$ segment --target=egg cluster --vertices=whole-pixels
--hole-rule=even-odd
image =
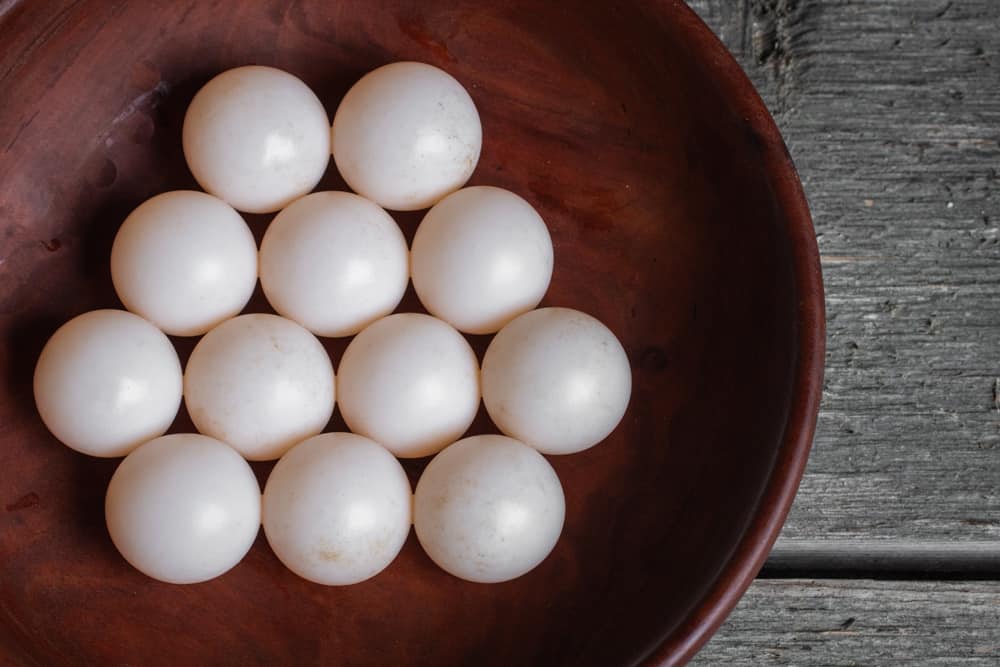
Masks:
[[[196,94],[184,118],[183,145],[189,168],[205,192],[173,191],[149,199],[128,215],[112,245],[113,284],[126,310],[96,310],[71,319],[49,339],[37,363],[33,388],[39,412],[48,429],[68,447],[96,457],[125,457],[111,479],[106,498],[106,523],[115,546],[132,565],[152,578],[175,583],[203,582],[233,568],[249,550],[261,526],[277,557],[299,576],[325,585],[346,585],[373,577],[397,556],[413,525],[419,542],[434,562],[457,577],[480,582],[504,581],[524,574],[548,556],[562,531],[566,506],[558,477],[543,455],[578,452],[602,441],[623,417],[631,392],[630,362],[610,329],[585,313],[563,308],[536,308],[547,290],[553,269],[553,248],[546,224],[530,204],[510,191],[488,186],[463,187],[477,164],[483,140],[478,111],[466,90],[450,75],[429,65],[404,61],[376,69],[357,82],[340,102],[331,127],[321,101],[301,80],[281,70],[255,66],[229,70],[212,79]],[[410,247],[387,210],[427,209]],[[314,192],[332,155],[343,180],[356,192]],[[472,423],[481,401],[502,434],[462,438]],[[259,246],[238,211],[276,214]],[[398,459],[432,456],[413,493]],[[318,337],[352,337],[336,371]],[[183,399],[198,433],[165,435]],[[410,279],[428,314],[395,313]],[[258,281],[275,314],[241,314]],[[183,370],[168,336],[201,336]],[[262,493],[247,461],[277,460]],[[495,334],[480,364],[463,334]],[[351,433],[323,433],[337,404]]]

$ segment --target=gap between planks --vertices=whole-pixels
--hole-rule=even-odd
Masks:
[[[931,579],[970,580],[1000,580],[1000,541],[975,541],[969,542],[910,540],[783,540],[776,545],[758,577],[765,579],[806,578],[831,578],[912,580]]]

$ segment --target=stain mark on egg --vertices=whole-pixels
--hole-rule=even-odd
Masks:
[[[324,562],[332,563],[340,561],[342,557],[341,553],[339,551],[332,549],[319,549],[316,553],[318,559]]]

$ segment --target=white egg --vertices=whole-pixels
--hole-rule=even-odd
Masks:
[[[429,207],[447,194],[461,187],[471,176],[478,161],[482,142],[482,131],[478,112],[466,89],[449,74],[433,66],[416,62],[397,62],[379,68],[365,75],[345,95],[334,117],[331,136],[333,156],[340,174],[353,190],[387,208],[394,210],[416,210]]]
[[[224,320],[237,315],[251,298],[257,278],[257,249],[252,233],[240,215],[226,203],[208,194],[192,191],[173,191],[156,196],[143,203],[130,214],[117,233],[111,253],[111,272],[116,292],[126,308],[151,321],[166,333],[181,336],[200,335]]]
[[[498,333],[485,353],[482,368],[483,399],[488,413],[501,431],[547,454],[569,454],[589,448],[606,438],[623,418],[631,393],[631,369],[625,351],[613,333],[598,320],[581,312],[565,308],[545,308],[526,313],[513,320]]]
[[[347,192],[317,192],[298,200],[279,213],[269,226],[261,244],[260,269],[262,288],[269,302],[278,313],[295,321],[319,336],[340,337],[353,335],[375,320],[392,312],[402,298],[409,278],[409,257],[405,238],[392,217],[371,201]]]
[[[334,408],[335,390],[334,372],[329,358],[321,343],[308,331],[292,321],[270,314],[248,314],[226,321],[205,335],[192,351],[184,376],[184,399],[193,422],[200,432],[226,442],[250,460],[269,460],[278,458],[294,444],[321,431],[329,421]]]
[[[107,491],[105,512],[108,529],[115,546],[129,563],[148,576],[169,583],[184,584],[205,581],[221,575],[239,563],[253,544],[260,525],[261,494],[257,481],[247,462],[234,450],[218,440],[196,434],[175,434],[158,438],[142,445],[125,458],[114,473]]]
[[[445,449],[430,462],[418,482],[414,502],[414,527],[420,543],[430,558],[443,569],[456,576],[473,582],[490,583],[506,581],[523,575],[541,563],[557,543],[564,523],[565,502],[559,479],[549,463],[535,450],[511,438],[495,435],[482,435],[464,439]]]
[[[271,67],[245,66],[223,72],[204,85],[194,97],[185,115],[183,127],[183,150],[192,175],[204,189],[242,211],[260,213],[276,211],[313,189],[324,174],[330,155],[329,119],[321,102],[305,83],[291,74]]]
[[[60,327],[46,344],[38,360],[34,376],[34,396],[41,418],[50,431],[63,443],[77,451],[97,457],[122,457],[142,443],[163,434],[174,420],[180,405],[182,386],[181,367],[175,349],[167,337],[152,324],[136,315],[121,310],[96,310],[78,316]]]
[[[480,398],[478,364],[473,350],[459,332],[445,322],[426,315],[409,313],[391,315],[372,324],[354,338],[344,352],[338,372],[338,398],[342,415],[351,430],[379,442],[398,457],[415,458],[432,454],[458,439],[470,426],[476,414]]]
[[[274,467],[266,484],[263,497],[263,526],[268,541],[277,556],[288,568],[305,579],[324,585],[346,585],[361,582],[381,572],[395,559],[407,538],[412,520],[412,494],[407,476],[397,460],[385,449],[368,438],[348,433],[325,433],[306,440],[289,450]]]
[[[412,277],[417,295],[427,310],[464,332],[475,334],[494,333],[516,316],[537,306],[547,290],[553,270],[553,246],[544,221],[529,203],[511,191],[489,186],[477,186],[462,189],[444,198],[427,213],[417,229],[412,248]]]

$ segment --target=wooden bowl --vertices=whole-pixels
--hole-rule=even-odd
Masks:
[[[16,0],[0,10],[0,325],[3,390],[0,400],[0,650],[12,664],[77,665],[466,665],[683,663],[712,634],[758,571],[784,520],[806,460],[820,396],[824,333],[822,287],[813,230],[799,182],[779,134],[751,84],[709,31],[680,0],[621,3],[313,0],[240,3]],[[510,583],[476,586],[436,569],[412,537],[388,570],[364,584],[334,589],[307,583],[282,567],[261,537],[242,564],[213,582],[188,586],[163,585],[139,574],[116,553],[103,524],[103,495],[117,461],[86,458],[62,446],[45,430],[34,409],[30,379],[41,346],[60,323],[90,308],[120,307],[110,284],[109,255],[114,232],[130,210],[153,193],[196,186],[182,159],[180,132],[185,107],[200,86],[225,68],[252,63],[281,67],[305,79],[333,113],[340,97],[363,73],[386,62],[411,59],[437,64],[465,83],[482,114],[485,147],[472,183],[505,186],[533,202],[550,226],[556,253],[556,270],[545,304],[579,308],[600,318],[620,337],[633,362],[634,394],[625,420],[606,442],[582,454],[551,458],[567,493],[567,522],[557,548],[538,569]],[[419,213],[396,216],[410,236]],[[321,188],[344,187],[332,166]],[[259,236],[268,218],[248,217]],[[192,429],[184,413],[172,430]],[[335,363],[345,343],[330,341]],[[493,429],[484,415],[472,431]],[[425,462],[407,464],[414,480]],[[267,310],[258,293],[250,310]],[[177,340],[183,357],[194,342]],[[403,306],[419,308],[411,293]]]

